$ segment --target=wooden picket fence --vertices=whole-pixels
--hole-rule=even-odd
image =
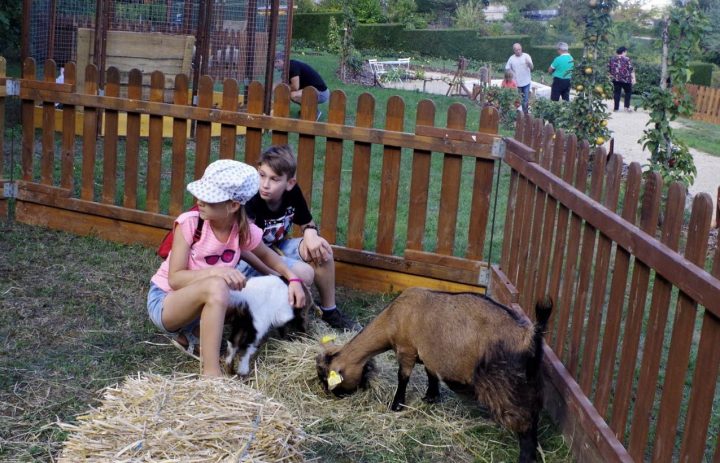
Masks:
[[[689,92],[692,97],[695,106],[692,118],[696,120],[720,124],[720,89],[700,85],[688,84],[688,88]]]
[[[143,98],[139,70],[129,72],[128,98],[119,97],[118,70],[108,68],[104,96],[97,93],[98,70],[92,65],[86,67],[83,88],[76,88],[74,64],[65,65],[65,83],[54,83],[55,62],[45,62],[44,81],[37,80],[35,61],[27,60],[24,64],[21,88],[23,133],[20,181],[16,214],[19,221],[41,224],[120,241],[157,245],[175,217],[188,206],[187,181],[199,177],[214,158],[235,158],[240,150],[244,161],[254,166],[262,149],[270,143],[286,143],[291,133],[297,133],[298,181],[311,205],[316,182],[322,182],[322,199],[319,214],[323,236],[333,243],[338,264],[338,284],[385,291],[420,285],[484,292],[480,281],[488,271],[483,259],[495,160],[493,144],[500,141],[497,132],[498,114],[492,109],[483,110],[477,130],[467,129],[467,109],[458,103],[449,107],[447,128],[435,127],[435,105],[427,99],[418,105],[415,133],[404,132],[405,104],[399,96],[388,99],[384,129],[374,128],[375,100],[369,93],[359,96],[353,127],[346,122],[347,104],[344,92],[336,91],[330,97],[327,123],[316,122],[316,94],[305,91],[300,118],[290,118],[289,86],[278,86],[274,93],[273,116],[263,115],[263,86],[255,81],[249,86],[246,112],[238,112],[238,82],[230,78],[224,81],[221,109],[211,107],[214,81],[206,75],[200,79],[197,106],[189,105],[187,76],[178,74],[171,99],[165,94],[163,73],[153,72],[148,100]],[[408,231],[405,243],[400,244],[395,234],[399,201],[406,201]],[[411,156],[412,172],[407,191],[400,191],[402,151]],[[56,103],[62,103],[64,127],[58,150],[52,129]],[[82,153],[76,155],[75,113],[83,107]],[[173,117],[172,146],[163,146],[162,130],[163,117]],[[366,230],[368,210],[378,215],[375,242],[370,244]],[[33,125],[36,104],[42,104],[42,129],[38,141]],[[370,178],[370,161],[382,157],[383,177]],[[325,145],[323,172],[315,172],[315,160],[321,140]],[[439,206],[429,207],[431,182],[440,186]],[[149,136],[145,141],[139,134],[141,115],[149,115]],[[127,113],[126,137],[118,137],[118,120],[121,112]],[[463,159],[473,164],[472,181],[462,181]],[[430,168],[434,153],[441,153],[442,177]],[[187,128],[195,123],[194,151],[189,154]],[[343,165],[343,147],[352,144],[352,165]],[[242,150],[237,145],[236,126],[247,127]],[[221,124],[219,141],[211,141],[211,123]],[[351,175],[342,198],[341,179],[350,167]],[[96,144],[99,120],[104,120],[104,138]],[[470,219],[460,212],[461,201],[470,203]],[[456,250],[459,235],[467,236],[468,246]],[[342,223],[338,214],[343,201],[349,213]],[[380,191],[377,203],[371,205],[369,191]],[[345,242],[337,243],[338,226],[344,230]],[[467,228],[460,231],[458,223],[466,223]]]
[[[705,193],[695,196],[683,252],[679,252],[684,221],[686,188],[678,183],[664,189],[660,175],[647,174],[644,180],[638,163],[631,164],[623,182],[621,156],[596,150],[591,163],[588,145],[527,117],[519,120],[514,140],[508,142],[505,160],[513,169],[504,232],[501,268],[517,291],[517,300],[527,311],[541,295],[551,294],[556,308],[547,337],[547,357],[554,387],[562,386],[557,395],[566,397],[566,414],[572,417],[564,434],[576,432],[575,451],[582,453],[583,446],[597,444],[603,461],[701,462],[720,459],[717,421],[709,431],[710,418],[720,402],[716,390],[720,360],[720,247],[715,248],[711,274],[705,270],[712,213],[712,198]],[[589,167],[592,173],[587,185]]]

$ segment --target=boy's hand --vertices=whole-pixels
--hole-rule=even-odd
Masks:
[[[317,234],[312,232],[304,234],[304,242],[307,254],[307,260],[312,260],[317,265],[321,265],[332,258],[332,249],[328,242]]]
[[[297,281],[291,281],[288,286],[288,301],[292,306],[296,308],[300,308],[304,307],[305,303],[305,292],[303,288],[301,283]]]

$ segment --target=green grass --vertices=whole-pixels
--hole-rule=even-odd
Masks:
[[[680,126],[673,130],[681,141],[685,142],[688,146],[713,156],[720,156],[720,127],[716,124],[686,119],[681,119],[679,122]]]

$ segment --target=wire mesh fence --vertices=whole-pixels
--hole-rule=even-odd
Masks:
[[[206,73],[218,81],[233,77],[243,86],[254,80],[267,84],[268,66],[272,66],[273,56],[268,52],[289,50],[289,26],[291,19],[292,0],[282,0],[275,12],[272,0],[31,0],[31,14],[27,21],[30,56],[40,63],[51,57],[61,68],[67,61],[75,61],[78,69],[78,83],[82,84],[85,65],[94,62],[101,70],[115,65],[124,77],[133,68],[139,69],[148,76],[154,70],[163,71],[170,84],[179,72],[195,79]]]

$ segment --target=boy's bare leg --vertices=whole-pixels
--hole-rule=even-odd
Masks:
[[[333,307],[336,305],[335,296],[335,271],[334,260],[331,259],[318,266],[314,265],[315,275],[314,281],[319,291],[321,305],[325,308]]]

